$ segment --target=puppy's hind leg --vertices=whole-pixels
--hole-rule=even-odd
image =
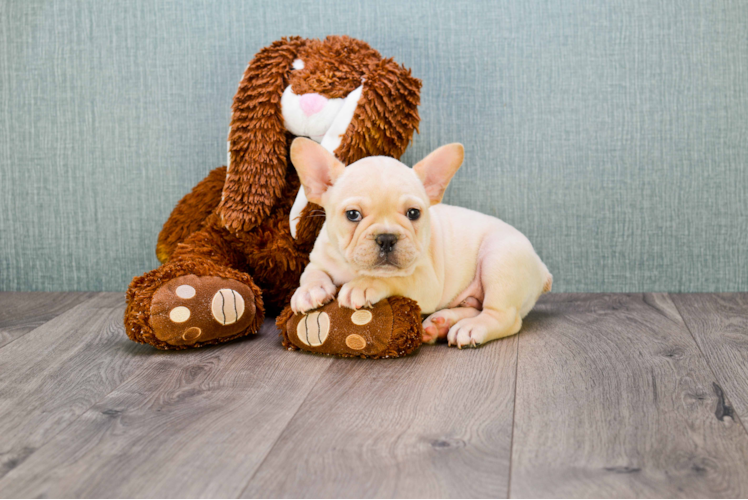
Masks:
[[[477,316],[461,320],[449,329],[447,336],[448,344],[461,348],[466,346],[477,347],[484,343],[518,333],[522,325],[522,320],[516,309],[512,307],[502,310],[487,308],[484,303],[484,309]]]
[[[459,321],[465,318],[475,317],[480,314],[480,310],[470,307],[456,307],[458,308],[445,309],[435,312],[426,318],[423,323],[424,334],[423,335],[423,342],[428,343],[435,343],[437,339],[446,338],[450,328]]]
[[[529,242],[517,239],[508,241],[486,241],[481,249],[481,283],[485,293],[483,309],[479,315],[459,321],[449,331],[447,337],[449,345],[454,345],[460,348],[464,346],[477,346],[487,342],[518,333],[522,326],[522,317],[530,310],[541,293],[548,274]]]

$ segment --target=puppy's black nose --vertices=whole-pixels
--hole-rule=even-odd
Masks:
[[[388,253],[393,252],[394,248],[397,241],[397,236],[393,234],[380,234],[376,236],[375,240],[378,245],[383,252]]]

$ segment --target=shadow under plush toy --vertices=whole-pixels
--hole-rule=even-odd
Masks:
[[[401,157],[419,124],[420,81],[392,59],[385,59],[366,43],[346,36],[330,36],[323,40],[284,38],[261,50],[249,64],[234,99],[229,137],[229,167],[215,169],[178,203],[159,235],[156,254],[163,265],[133,280],[127,292],[127,306],[124,319],[127,335],[134,341],[165,349],[188,349],[223,342],[257,332],[267,312],[276,315],[289,303],[325,217],[319,206],[307,202],[296,172],[288,160],[290,143],[296,136],[306,136],[320,143],[346,165],[370,155]],[[353,311],[331,304],[311,314],[293,318],[287,312],[277,319],[284,332],[284,346],[329,354],[386,357],[406,355],[420,345],[422,332],[420,310],[413,300],[394,296],[369,310]]]

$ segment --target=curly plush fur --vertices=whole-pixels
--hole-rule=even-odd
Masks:
[[[290,234],[289,214],[300,185],[298,177],[289,160],[288,151],[294,136],[285,129],[281,107],[282,92],[290,85],[295,94],[314,92],[329,98],[344,97],[364,83],[363,91],[352,120],[334,154],[346,165],[366,156],[385,155],[400,158],[417,129],[420,81],[391,59],[386,59],[364,42],[344,36],[330,36],[323,40],[312,40],[295,37],[282,39],[261,50],[249,64],[234,99],[229,141],[230,167],[214,170],[178,203],[159,236],[157,253],[162,266],[132,281],[127,294],[127,307],[124,320],[128,337],[137,342],[148,343],[162,349],[183,349],[221,342],[257,332],[266,312],[276,314],[286,306],[308,261],[308,255],[324,221],[320,207],[309,203],[301,214],[295,240]],[[150,321],[153,293],[170,280],[191,274],[199,277],[212,276],[231,279],[248,286],[254,295],[255,317],[248,328],[236,334],[187,345],[171,345],[158,338]],[[303,69],[292,71],[293,61],[300,58],[306,63]]]
[[[177,205],[173,211],[171,216],[164,225],[159,235],[156,250],[157,257],[161,263],[165,263],[176,249],[177,245],[202,227],[209,215],[216,209],[221,199],[221,194],[226,178],[226,167],[219,167],[210,172],[206,178],[201,181],[192,189],[191,193],[184,197]]]

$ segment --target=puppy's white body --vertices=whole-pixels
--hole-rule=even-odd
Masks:
[[[389,296],[400,295],[417,301],[423,312],[430,315],[424,323],[424,341],[434,341],[439,337],[447,337],[450,344],[474,346],[518,332],[523,318],[532,308],[541,294],[550,290],[552,277],[526,237],[513,227],[498,219],[470,210],[438,203],[449,180],[462,161],[461,156],[452,171],[433,173],[449,163],[445,160],[433,167],[431,174],[418,171],[428,168],[436,151],[412,170],[390,158],[367,158],[349,167],[336,178],[330,180],[317,200],[325,207],[327,218],[310,256],[310,263],[301,277],[301,286],[292,299],[292,307],[297,313],[312,309],[332,300],[337,286],[342,286],[338,296],[339,305],[356,309],[373,304]],[[374,238],[382,234],[392,234],[398,239],[393,247],[401,246],[401,255],[391,248],[393,265],[381,263],[385,252],[377,253]],[[365,214],[353,223],[336,215],[350,210]],[[402,215],[409,207],[426,211],[414,222]],[[306,188],[306,174],[293,159]]]
[[[512,226],[496,218],[463,208],[440,204],[430,207],[431,217],[431,231],[430,266],[436,281],[433,285],[443,291],[438,303],[433,307],[425,300],[421,309],[427,314],[445,308],[451,308],[478,303],[482,305],[488,291],[497,293],[518,310],[523,318],[534,305],[551,276],[526,237]]]
[[[533,306],[550,277],[546,267],[535,253],[528,239],[513,227],[496,218],[460,207],[439,204],[430,208],[431,235],[429,249],[421,258],[411,275],[376,278],[385,281],[394,295],[403,295],[417,301],[425,315],[442,309],[458,307],[465,304],[482,304],[485,298],[484,273],[494,286],[503,286],[506,296],[523,318]],[[331,244],[324,226],[309,258],[311,265],[327,273],[334,285],[341,286],[358,278],[357,272]],[[504,265],[493,265],[501,261]]]

